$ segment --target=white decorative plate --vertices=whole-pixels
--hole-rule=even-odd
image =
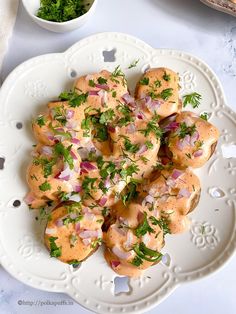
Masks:
[[[138,39],[124,34],[114,33],[102,33],[83,39],[64,53],[44,55],[32,59],[17,67],[5,81],[0,92],[1,115],[0,120],[0,169],[0,212],[0,262],[7,271],[22,282],[40,289],[57,292],[65,292],[82,305],[97,313],[142,313],[159,303],[181,284],[203,277],[213,272],[223,265],[234,252],[236,245],[236,222],[235,201],[236,193],[235,184],[236,160],[230,157],[229,146],[236,143],[236,114],[227,107],[223,91],[218,79],[208,66],[196,58],[183,52],[172,50],[154,49]],[[127,75],[130,88],[133,89],[140,75],[148,66],[155,67],[166,66],[178,72],[181,78],[181,94],[197,91],[202,95],[203,100],[198,112],[209,112],[210,120],[221,130],[221,136],[215,153],[205,167],[197,171],[201,179],[202,193],[199,205],[191,215],[192,225],[190,231],[181,235],[167,236],[163,252],[168,254],[163,262],[150,268],[141,278],[129,280],[125,277],[122,288],[118,283],[118,289],[123,291],[116,293],[114,282],[121,281],[112,270],[107,266],[101,248],[77,270],[50,257],[42,241],[43,226],[35,220],[36,211],[29,211],[23,200],[27,187],[25,179],[26,167],[30,160],[30,152],[34,141],[30,129],[32,116],[40,112],[48,101],[55,98],[62,91],[71,87],[75,77],[104,69],[113,70],[116,65],[121,65]],[[129,64],[139,58],[138,67],[127,69]]]

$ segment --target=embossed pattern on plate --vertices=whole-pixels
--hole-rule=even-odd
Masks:
[[[235,221],[236,191],[235,184],[236,162],[235,158],[223,158],[222,146],[236,145],[236,114],[227,106],[221,86],[216,76],[206,64],[193,56],[180,51],[159,49],[154,49],[138,39],[125,34],[113,33],[102,33],[83,39],[64,53],[46,55],[34,58],[17,67],[5,81],[0,92],[1,115],[0,120],[0,157],[1,161],[0,178],[0,262],[5,269],[20,281],[37,288],[50,291],[65,292],[82,305],[97,313],[142,313],[160,302],[182,283],[203,277],[215,271],[226,262],[236,249],[236,225]],[[178,72],[181,80],[181,95],[194,91],[202,93],[203,101],[197,113],[208,112],[211,121],[220,129],[221,135],[216,151],[209,162],[202,168],[196,171],[202,182],[202,195],[199,205],[191,215],[192,225],[189,231],[181,235],[166,237],[166,245],[163,250],[165,257],[161,263],[147,270],[141,278],[129,280],[125,283],[129,291],[115,294],[114,282],[116,275],[107,265],[103,257],[102,247],[79,268],[75,269],[50,257],[43,243],[43,227],[35,219],[37,212],[29,210],[22,200],[28,189],[25,180],[26,167],[30,159],[30,153],[34,140],[30,131],[30,121],[34,115],[44,110],[46,102],[57,97],[62,90],[68,89],[72,86],[74,77],[101,70],[105,68],[112,71],[116,65],[121,65],[127,75],[130,88],[133,90],[141,72],[150,67],[166,66]],[[129,63],[139,59],[137,67],[128,70]],[[104,60],[107,55],[109,60]]]

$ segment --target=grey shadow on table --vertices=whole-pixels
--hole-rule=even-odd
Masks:
[[[225,22],[230,20],[235,21],[235,18],[230,16],[226,14],[215,10],[205,5],[198,0],[147,0],[155,6],[157,10],[162,10],[170,14],[171,18],[181,20],[184,24],[202,29],[206,32],[210,32],[219,33],[222,31],[222,27],[225,27]]]

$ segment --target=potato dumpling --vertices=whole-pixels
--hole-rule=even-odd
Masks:
[[[168,133],[167,142],[168,150],[170,151],[172,160],[174,163],[179,165],[183,167],[189,167],[198,168],[203,166],[209,159],[214,152],[219,136],[219,132],[217,128],[207,121],[200,117],[196,114],[188,111],[184,111],[176,115],[175,122],[175,128]]]
[[[140,79],[136,86],[135,95],[139,101],[139,105],[142,109],[145,116],[148,118],[152,117],[154,115],[159,115],[161,119],[162,119],[174,113],[178,112],[181,108],[181,103],[179,100],[178,92],[179,88],[179,79],[178,74],[171,70],[167,68],[152,68],[147,71]]]
[[[102,242],[103,237],[101,227],[103,223],[104,219],[102,215],[98,213],[95,214],[92,210],[78,202],[66,202],[59,205],[51,212],[45,231],[45,243],[50,252],[51,257],[55,257],[65,263],[74,264],[81,262],[92,254]]]
[[[75,90],[79,93],[88,93],[87,105],[91,110],[87,113],[93,114],[97,112],[98,110],[102,112],[106,111],[108,109],[115,109],[119,101],[122,101],[122,96],[127,93],[127,85],[126,80],[123,73],[118,68],[112,73],[108,71],[104,70],[98,73],[86,75],[81,77],[76,80],[75,85]]]
[[[107,261],[113,269],[116,272],[120,275],[135,277],[139,276],[144,269],[148,268],[161,260],[162,254],[159,252],[164,245],[163,232],[159,225],[149,216],[143,211],[143,207],[139,204],[132,201],[127,207],[120,203],[115,206],[118,210],[116,222],[110,226],[106,233],[104,233],[104,241],[106,246],[105,257]]]

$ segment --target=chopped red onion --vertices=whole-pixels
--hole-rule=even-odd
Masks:
[[[104,187],[108,189],[110,188],[111,184],[109,177],[107,177],[104,182]]]
[[[89,91],[89,96],[98,96],[98,94],[99,96],[98,91],[96,91],[92,90],[94,91]]]
[[[60,132],[64,132],[64,129],[61,127],[57,127],[59,128],[55,128],[55,131]]]
[[[55,223],[57,227],[59,227],[63,226],[63,221],[60,217],[60,219],[57,219]]]
[[[136,132],[136,129],[135,124],[132,123],[128,125],[127,129],[127,133],[132,134]]]
[[[184,189],[180,189],[179,194],[178,192],[177,198],[181,198],[184,197],[188,198],[192,195],[191,194],[188,189],[182,188]]]
[[[97,167],[91,163],[86,161],[80,163],[81,170],[85,170],[83,169],[90,171],[90,170],[94,170],[98,168]]]
[[[80,230],[80,222],[77,222],[75,225],[75,231],[78,233]]]
[[[80,238],[84,239],[91,238],[97,238],[98,234],[99,233],[95,230],[86,230],[79,233]]]
[[[127,230],[123,228],[119,228],[117,224],[113,224],[112,226],[113,230],[114,230],[118,233],[123,236],[126,236],[127,232]]]
[[[114,268],[118,267],[121,263],[118,261],[111,261],[111,267]]]
[[[115,133],[116,131],[115,127],[114,127],[110,125],[108,127],[108,131],[112,133]]]
[[[67,164],[66,165],[64,169],[60,174],[58,177],[59,179],[63,180],[68,181],[72,175],[73,172],[71,170]]]
[[[67,127],[65,128],[72,129],[76,129],[78,126],[78,122],[75,120],[71,120],[67,122],[65,126]],[[72,135],[71,133],[72,137],[74,134]]]
[[[95,84],[95,87],[100,89],[103,90],[108,91],[109,90],[109,86],[105,84]]]
[[[195,157],[199,157],[202,156],[203,152],[203,150],[201,149],[198,150],[193,153],[194,158]]]
[[[99,202],[99,204],[98,202],[99,206],[104,206],[106,203],[108,199],[106,198],[108,197],[102,197]]]
[[[29,192],[24,198],[25,203],[28,205],[32,204],[32,203],[35,199],[35,195],[34,197],[33,193]]]
[[[77,192],[78,193],[82,191],[82,186],[78,185],[75,185],[74,188],[74,192]]]
[[[70,154],[74,160],[77,160],[78,159],[75,153],[74,153],[71,149]]]
[[[179,125],[180,124],[174,121],[171,122],[167,125],[163,127],[164,132],[173,131],[173,132],[177,130],[175,129],[178,129]]]
[[[144,114],[142,112],[138,112],[137,114],[137,118],[140,120],[143,120],[144,118]]]
[[[52,147],[48,146],[42,146],[42,153],[48,156],[51,156],[52,154]]]
[[[102,106],[107,103],[107,92],[104,90],[100,90],[98,93],[99,97],[101,98],[101,102]]]
[[[80,144],[80,140],[76,138],[72,138],[71,141],[73,144]]]
[[[132,246],[133,236],[132,232],[129,230],[127,233],[127,238],[126,242],[124,242],[125,249],[126,248],[130,248]]]
[[[89,238],[87,239],[83,239],[82,242],[83,242],[85,246],[89,246],[91,243],[91,239]]]
[[[66,118],[68,119],[72,119],[74,117],[74,113],[76,113],[72,110],[67,110],[66,113]]]
[[[70,201],[79,202],[81,201],[81,198],[79,194],[74,194],[70,196],[69,199]]]
[[[84,217],[86,219],[90,221],[93,221],[95,217],[96,216],[92,213],[86,213]]]
[[[167,177],[169,178],[166,180],[167,187],[168,186],[172,188],[174,188],[176,184],[176,180],[171,177]]]
[[[153,196],[149,195],[147,195],[142,202],[142,206],[145,206],[147,204],[145,203],[150,203],[151,204],[155,202],[153,201],[155,201]]]
[[[175,180],[179,178],[183,173],[183,172],[177,169],[174,169],[172,173],[172,178]]]
[[[192,147],[193,146],[194,146],[196,141],[199,139],[199,135],[198,131],[195,131],[191,137],[190,142]]]
[[[132,252],[125,252],[121,250],[117,247],[116,246],[112,248],[112,252],[118,257],[121,259],[127,260],[128,258],[129,260],[129,256],[130,258],[132,254],[130,253]]]
[[[129,104],[134,105],[135,105],[135,99],[128,93],[125,94],[121,97],[127,105],[131,105]]]
[[[143,146],[142,144],[140,148],[137,152],[137,154],[140,155],[147,151],[147,147],[144,143]]]

